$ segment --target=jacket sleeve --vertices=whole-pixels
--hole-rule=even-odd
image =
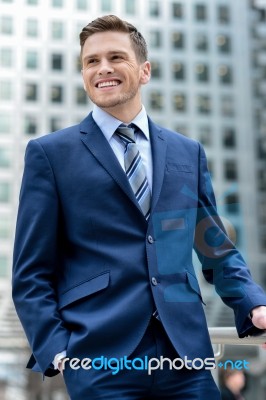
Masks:
[[[262,305],[266,305],[266,296],[262,288],[253,281],[249,269],[241,255],[234,245],[227,236],[225,229],[217,212],[215,199],[210,177],[208,170],[206,157],[203,148],[199,144],[199,170],[198,201],[197,222],[196,226],[194,247],[201,262],[205,279],[210,283],[215,285],[215,289],[225,304],[234,309],[236,327],[240,337],[262,332],[252,324],[249,314],[253,307]]]
[[[59,204],[55,181],[52,169],[48,159],[40,143],[36,139],[28,144],[25,156],[25,166],[20,195],[15,239],[13,263],[12,292],[15,306],[33,352],[29,365],[35,370],[39,370],[48,375],[54,375],[52,363],[55,354],[67,348],[70,334],[64,326],[57,308],[57,295],[56,291],[58,258],[57,250],[59,231]]]

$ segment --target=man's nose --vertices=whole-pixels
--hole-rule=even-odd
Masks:
[[[113,70],[114,72],[112,65],[107,61],[109,60],[102,60],[99,66],[98,73],[100,75],[106,75],[112,73],[113,73]]]

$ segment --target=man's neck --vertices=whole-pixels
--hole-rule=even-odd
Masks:
[[[101,109],[106,112],[122,122],[126,123],[124,124],[129,124],[140,112],[142,108],[142,104],[141,103],[136,106],[129,106],[131,105],[126,106],[125,104],[121,105],[121,107],[117,106],[113,107],[103,108]]]

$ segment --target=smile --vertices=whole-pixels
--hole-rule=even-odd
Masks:
[[[118,81],[115,81],[116,80],[112,81],[107,81],[101,82],[96,85],[98,88],[113,87],[117,86],[122,82]]]

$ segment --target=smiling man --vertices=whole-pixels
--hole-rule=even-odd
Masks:
[[[26,149],[25,166],[20,197],[14,253],[13,298],[33,352],[28,367],[49,376],[62,372],[71,400],[115,399],[128,400],[195,400],[220,400],[220,395],[209,370],[213,367],[213,354],[202,304],[202,297],[192,264],[192,251],[194,247],[202,264],[203,274],[207,281],[213,284],[224,302],[234,310],[237,329],[240,337],[260,332],[266,328],[266,296],[260,287],[252,281],[249,270],[242,257],[228,237],[217,213],[205,155],[199,143],[156,125],[147,115],[141,100],[141,87],[149,82],[151,71],[145,40],[135,27],[115,16],[110,15],[94,20],[85,27],[80,34],[82,73],[85,90],[94,104],[93,111],[79,124],[31,141]]]

